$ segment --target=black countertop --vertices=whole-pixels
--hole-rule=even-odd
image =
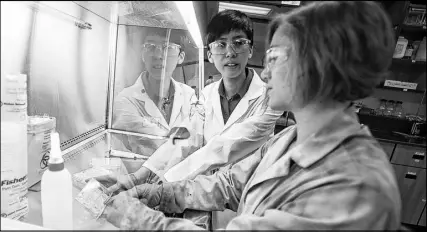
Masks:
[[[409,138],[402,135],[397,134],[390,132],[379,131],[375,130],[371,130],[372,135],[377,139],[381,141],[406,145],[421,147],[427,148],[426,147],[426,138]]]

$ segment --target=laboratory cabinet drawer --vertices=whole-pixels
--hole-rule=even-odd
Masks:
[[[387,155],[390,160],[391,158],[396,144],[395,143],[391,143],[387,142],[379,141],[379,143]]]
[[[426,161],[425,157],[426,149],[422,147],[416,147],[407,145],[397,144],[392,157],[391,162],[394,164],[405,165],[415,167],[426,168]]]
[[[426,224],[426,219],[427,221],[426,216],[426,212],[427,208],[426,208],[427,206],[425,206],[422,214],[418,223],[419,226],[424,226],[425,228]]]
[[[405,166],[399,165],[393,165],[395,172],[398,184],[401,197],[402,207],[401,215],[402,223],[417,225],[419,219],[423,210],[425,204],[426,194],[426,169]]]

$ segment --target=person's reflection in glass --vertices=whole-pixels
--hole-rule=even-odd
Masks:
[[[190,99],[195,93],[191,87],[176,81],[172,78],[172,74],[178,64],[180,64],[184,61],[185,55],[181,38],[186,35],[177,31],[171,31],[168,41],[167,29],[159,28],[147,28],[146,36],[142,44],[142,60],[145,66],[145,70],[139,76],[133,85],[122,90],[115,99],[113,113],[113,128],[127,131],[160,136],[166,136],[172,127],[178,125],[182,125],[188,118],[190,107]],[[135,153],[150,155],[159,145],[152,142],[130,137],[126,137],[122,142],[127,149]]]

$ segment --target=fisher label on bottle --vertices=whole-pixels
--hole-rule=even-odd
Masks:
[[[27,214],[28,212],[27,187],[27,163],[26,128],[26,124],[22,125],[15,123],[2,123],[1,124],[1,195],[2,199],[1,212],[1,216],[13,219],[17,219]]]

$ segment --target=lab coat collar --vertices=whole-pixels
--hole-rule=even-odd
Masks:
[[[253,73],[253,77],[249,88],[236,107],[233,111],[225,125],[223,130],[225,130],[232,125],[247,111],[252,100],[257,98],[261,96],[265,88],[265,84],[258,75],[252,68],[248,70]],[[221,118],[222,124],[224,123],[221,109],[219,93],[217,98],[216,96],[214,105],[215,109],[215,113],[217,117]],[[216,94],[218,93],[219,83],[221,83],[222,80],[217,82]]]
[[[184,103],[182,87],[181,89],[179,85],[172,77],[171,80],[175,90],[173,107],[169,125],[166,121],[164,117],[158,108],[150,98],[146,92],[145,88],[142,81],[142,76],[147,74],[147,72],[142,72],[137,79],[135,83],[132,87],[133,91],[132,97],[133,97],[137,100],[142,101],[148,114],[152,117],[159,119],[160,124],[169,129],[171,125],[175,122]]]
[[[373,137],[367,127],[360,124],[356,115],[354,107],[349,107],[338,113],[332,120],[327,123],[315,134],[311,136],[301,144],[293,149],[292,154],[292,158],[296,164],[303,168],[308,168],[331,152],[347,139],[356,136],[360,136]]]
[[[185,100],[184,97],[183,88],[181,88],[181,84],[176,81],[172,78],[171,79],[175,90],[174,97],[173,106],[169,124],[170,127],[172,127],[176,121],[180,113]]]
[[[315,134],[310,137],[304,142],[286,152],[288,145],[297,137],[297,132],[296,128],[298,124],[290,127],[281,132],[278,138],[264,156],[265,160],[262,161],[257,169],[257,172],[265,172],[261,175],[257,175],[250,184],[249,189],[257,184],[270,179],[288,175],[290,166],[291,159],[299,166],[303,168],[308,168],[312,165],[320,160],[335,149],[347,139],[354,136],[373,137],[367,127],[363,126],[359,123],[353,107],[350,107],[345,110],[337,114],[332,120],[327,123]]]

